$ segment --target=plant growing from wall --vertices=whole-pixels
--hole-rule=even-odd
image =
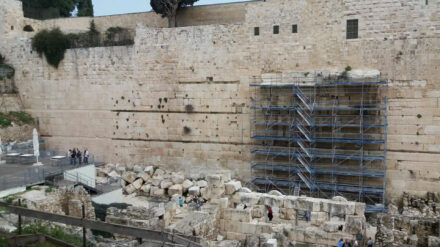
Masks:
[[[11,66],[7,64],[6,63],[6,58],[1,53],[0,55],[0,80],[3,80],[6,76],[6,78],[10,79],[14,76],[15,72],[15,69]]]
[[[56,28],[51,30],[41,30],[33,37],[32,42],[32,46],[38,53],[41,57],[44,54],[48,63],[49,64],[56,68],[58,68],[60,62],[63,60],[65,52],[70,46],[69,36],[62,33],[60,29]]]
[[[152,8],[156,13],[162,15],[160,16],[168,18],[168,26],[171,27],[176,27],[176,14],[179,8],[181,8],[187,6],[192,6],[197,0],[150,0],[150,4]]]

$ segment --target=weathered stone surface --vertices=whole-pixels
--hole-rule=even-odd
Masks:
[[[365,223],[365,216],[361,216],[347,215],[346,218],[346,223],[344,228],[345,232],[347,232],[351,234],[356,234],[362,232],[363,229],[362,228]]]
[[[440,237],[430,236],[428,236],[428,247],[439,247],[440,245]]]
[[[277,241],[277,239],[270,239],[266,241],[263,245],[263,247],[276,247],[278,246]]]
[[[143,179],[142,178],[140,178],[136,180],[131,184],[136,188],[134,189],[140,189],[142,187],[143,183]]]
[[[120,176],[116,171],[112,171],[107,175],[110,177],[115,178],[120,177]]]
[[[227,183],[225,183],[225,194],[230,195],[234,193],[241,188],[241,182],[239,181],[230,181]]]
[[[152,166],[147,166],[144,168],[144,172],[150,175],[151,176],[152,176],[154,171],[154,167]]]
[[[344,226],[345,224],[345,222],[338,222],[326,221],[328,222],[324,222],[323,229],[324,231],[329,232],[337,232],[340,225]]]
[[[183,183],[185,179],[183,175],[178,173],[173,173],[171,176],[171,181],[175,184],[181,184]]]
[[[296,217],[296,211],[294,209],[290,208],[281,208],[280,211],[280,219],[289,220],[294,220]]]
[[[136,191],[136,189],[134,185],[132,184],[127,185],[125,188],[124,187],[126,193],[129,194],[131,194]]]
[[[408,239],[408,244],[415,246],[417,246],[419,240],[417,235],[415,234],[411,235],[410,235]]]
[[[269,195],[280,196],[284,195],[283,194],[277,190],[272,190],[268,192]]]
[[[216,199],[220,198],[224,195],[225,191],[224,185],[223,187],[215,187],[207,186],[209,187],[202,188],[200,192],[202,197],[207,200]]]
[[[222,176],[218,175],[208,175],[206,179],[207,179],[208,186],[217,187],[221,187],[225,184],[224,183]]]
[[[203,180],[199,180],[198,182],[197,180],[197,186],[201,188],[207,187],[208,185],[207,181]]]
[[[196,186],[192,186],[194,187],[190,187],[188,190],[188,194],[194,196],[199,196],[200,194],[200,187]]]
[[[180,184],[176,184],[171,186],[168,188],[168,195],[173,196],[171,195],[179,194],[177,195],[182,195],[183,191],[182,185]]]
[[[188,189],[194,185],[194,183],[187,179],[182,183],[183,190],[184,192],[188,191]]]
[[[329,218],[327,213],[325,212],[311,212],[311,216],[310,220],[312,225],[319,226],[320,226],[325,223],[328,219]]]
[[[122,176],[122,180],[123,178],[126,182],[130,183],[133,183],[136,179],[136,174],[132,172],[124,172]]]
[[[257,206],[253,206],[251,210],[251,214],[252,218],[261,218],[265,216],[265,210],[264,206],[260,205],[255,205]]]
[[[168,188],[174,184],[170,181],[168,180],[162,180],[160,183],[160,188],[164,189]]]
[[[239,192],[247,193],[251,193],[252,192],[249,188],[245,187],[243,187],[239,189]]]
[[[151,177],[146,173],[142,171],[143,172],[139,172],[137,175],[137,178],[141,178],[144,182],[148,182]]]
[[[150,184],[145,184],[141,187],[141,191],[146,192],[144,193],[148,194],[150,193],[151,185]]]
[[[153,186],[152,186],[150,190],[150,195],[153,196],[160,197],[165,195],[165,191],[164,189]]]
[[[152,177],[156,177],[155,178],[159,177],[163,177],[166,173],[165,171],[159,168],[157,168]]]
[[[133,167],[133,171],[139,173],[139,172],[143,172],[144,171],[144,167],[140,165],[136,165]]]

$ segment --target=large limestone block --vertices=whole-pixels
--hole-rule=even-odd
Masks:
[[[220,198],[224,195],[225,191],[224,185],[223,187],[215,187],[207,186],[209,187],[202,188],[201,191],[201,195],[204,199],[209,200],[213,199]]]
[[[311,216],[310,221],[311,219],[311,224],[316,226],[320,226],[325,223],[324,222],[328,220],[328,214],[325,212],[311,212]]]
[[[246,187],[243,187],[239,189],[238,192],[250,193],[253,191],[251,190],[250,189]]]
[[[300,197],[296,200],[295,207],[296,209],[312,211],[318,212],[321,208],[321,200],[316,198],[312,198]]]
[[[248,206],[255,205],[257,205],[260,200],[260,198],[262,194],[254,192],[250,193],[246,193],[241,192],[237,193],[236,192],[237,197],[239,197],[240,202]]]
[[[345,218],[346,210],[346,209],[348,206],[349,205],[345,202],[335,202],[337,201],[329,203],[330,209],[330,217],[334,217]],[[354,206],[353,208],[353,213],[354,211]]]
[[[119,173],[116,172],[116,171],[112,171],[107,175],[112,178],[116,178],[120,177]]]
[[[126,172],[126,168],[124,166],[117,164],[116,167],[115,171],[119,174],[124,174],[122,173]]]
[[[167,180],[162,180],[160,183],[160,188],[162,189],[166,189],[172,186],[173,184],[171,181]]]
[[[263,247],[275,247],[279,246],[277,244],[277,239],[270,239],[266,241],[263,245]]]
[[[152,185],[155,186],[160,186],[160,184],[162,181],[162,179],[160,178],[153,178],[155,177],[151,178],[148,182],[150,183],[150,181]]]
[[[152,186],[150,190],[150,195],[153,196],[157,197],[161,197],[165,195],[165,191],[164,189],[153,186]]]
[[[229,199],[227,197],[223,197],[225,198],[213,199],[211,200],[210,203],[216,205],[218,205],[220,209],[228,208]]]
[[[304,233],[304,238],[305,242],[312,243],[319,243],[318,240],[325,241],[321,244],[329,244],[325,242],[327,241],[327,233],[321,229],[317,227],[307,227]]]
[[[143,172],[144,171],[144,167],[140,165],[136,165],[133,167],[133,171],[139,173],[139,172]]]
[[[278,196],[282,196],[283,194],[277,190],[272,190],[268,192],[269,195]]]
[[[233,221],[244,222],[248,222],[248,224],[251,220],[251,210],[247,209],[238,209],[229,208],[225,209],[221,209],[223,210],[222,215],[223,215],[223,219]]]
[[[130,183],[133,183],[136,179],[136,174],[133,172],[124,172],[122,176],[122,180],[123,178],[126,182]]]
[[[150,184],[146,184],[141,187],[141,191],[146,192],[144,193],[148,194],[150,193],[151,185]]]
[[[132,183],[132,184],[135,188],[136,189],[140,189],[142,187],[143,183],[143,179],[139,178]]]
[[[365,215],[365,210],[366,206],[365,203],[355,202],[355,215],[359,215],[360,216]]]
[[[143,172],[139,172],[137,175],[137,178],[141,178],[143,181],[147,183],[151,177],[150,176],[150,175],[142,171]]]
[[[150,175],[151,176],[152,176],[154,171],[154,167],[152,166],[148,166],[144,168],[144,172]]]
[[[129,194],[131,194],[135,192],[136,190],[135,186],[132,184],[127,185],[125,188],[124,187],[126,193]]]
[[[198,182],[197,180],[197,186],[201,188],[207,187],[208,185],[207,181],[203,180],[199,180]]]
[[[225,183],[225,193],[226,195],[230,195],[233,194],[241,188],[241,182],[239,181],[229,181],[231,182]]]
[[[165,177],[163,176],[167,173],[163,170],[161,169],[156,169],[156,170],[153,175],[152,177],[156,178],[160,178]]]
[[[280,208],[280,219],[288,220],[292,220],[296,219],[296,210],[292,208]]]
[[[191,180],[186,179],[182,184],[183,190],[185,192],[187,192],[189,188],[193,186],[193,182],[189,181]]]
[[[262,194],[260,198],[259,204],[268,206],[273,207],[278,207],[278,208],[283,206],[284,201],[282,196],[277,196],[266,194]]]
[[[339,226],[344,225],[345,225],[345,222],[336,222],[329,221],[325,222],[323,226],[323,230],[327,232],[337,232],[339,230]]]
[[[208,186],[215,187],[220,187],[224,186],[224,182],[222,176],[216,174],[214,175],[209,175],[207,176],[207,180]]]
[[[168,189],[168,195],[173,196],[171,195],[179,194],[177,195],[182,195],[183,189],[181,184],[177,184],[170,186]]]
[[[183,175],[178,173],[174,173],[172,174],[171,175],[171,181],[175,184],[181,184],[183,183],[185,179]]]
[[[294,209],[296,204],[296,200],[299,198],[295,196],[285,196],[283,202],[283,206],[281,207],[292,209]]]
[[[263,218],[265,215],[265,206],[261,205],[255,205],[257,206],[253,206],[251,210],[251,214],[252,218]]]
[[[188,190],[188,194],[194,196],[199,196],[200,194],[200,187],[196,186],[192,186],[194,187],[190,187]]]
[[[361,233],[365,226],[365,216],[361,216],[347,215],[346,218],[346,223],[344,228],[345,232],[352,234],[354,234]]]

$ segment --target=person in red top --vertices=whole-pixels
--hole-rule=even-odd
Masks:
[[[273,212],[271,207],[269,207],[268,214],[269,221],[272,221],[273,217]]]

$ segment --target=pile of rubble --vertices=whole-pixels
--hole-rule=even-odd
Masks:
[[[411,195],[405,192],[397,206],[393,204],[388,204],[388,213],[377,215],[377,231],[376,240],[384,246],[400,246],[404,245],[417,246],[430,246],[428,247],[440,246],[440,203],[439,194],[434,192],[429,192],[424,196]]]
[[[118,165],[108,164],[101,168],[97,168],[97,183],[105,183],[111,178],[121,178],[121,185],[125,193],[129,195],[145,196],[166,199],[171,198],[174,194],[185,195],[186,202],[190,201],[195,197],[201,196],[206,201],[224,194],[230,195],[239,190],[251,192],[249,188],[242,188],[240,181],[231,180],[231,174],[227,171],[214,175],[208,175],[207,177],[187,178],[181,173],[177,172],[168,172],[162,169],[151,166],[144,167],[139,165],[135,165],[132,170],[127,170],[124,166]]]
[[[335,244],[341,239],[353,242],[358,234],[366,238],[365,204],[347,201],[341,197],[330,200],[300,196],[287,196],[277,191],[272,191],[268,193],[259,193],[253,192],[248,188],[242,186],[240,181],[232,180],[229,171],[197,178],[186,178],[181,173],[169,172],[150,166],[134,166],[131,172],[114,165],[107,165],[98,172],[102,176],[112,177],[117,173],[120,177],[125,193],[131,196],[139,196],[149,198],[144,208],[140,207],[129,207],[125,209],[109,208],[107,212],[108,216],[105,220],[110,222],[167,231],[193,237],[199,237],[208,246],[289,246],[299,243],[306,243],[322,245]],[[269,220],[267,216],[269,207],[273,212],[273,220]],[[200,208],[193,204],[198,200],[204,202]],[[183,199],[185,205],[179,206],[179,198]]]

